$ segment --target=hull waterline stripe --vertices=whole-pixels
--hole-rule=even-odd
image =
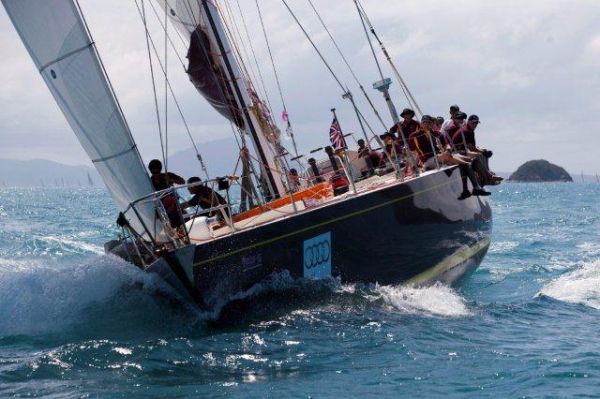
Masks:
[[[476,254],[485,249],[491,244],[491,238],[487,237],[482,240],[469,247],[459,249],[453,254],[443,260],[433,267],[413,277],[402,283],[402,285],[418,285],[424,283],[430,282],[437,277],[450,270],[467,260],[471,258]]]
[[[90,42],[90,43],[84,46],[77,49],[71,51],[67,53],[62,56],[55,59],[54,60],[47,63],[40,68],[39,67],[39,72],[41,73],[50,66],[62,60],[80,52],[85,50],[94,45],[94,42]]]
[[[194,267],[199,266],[229,257],[236,254],[262,246],[296,235],[324,226],[362,214],[395,203],[438,188],[461,180],[462,179],[454,179],[438,185],[433,186],[423,190],[388,201],[336,218],[320,223],[276,237],[239,249],[205,260],[193,264]]]

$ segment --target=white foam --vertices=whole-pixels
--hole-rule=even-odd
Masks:
[[[97,245],[92,244],[66,237],[60,236],[45,236],[39,238],[42,240],[49,243],[56,244],[63,250],[67,252],[81,252],[79,251],[94,253],[99,255],[104,253],[103,248]]]
[[[511,252],[511,251],[519,246],[519,242],[515,241],[501,241],[497,242],[493,241],[489,249],[490,254],[491,253],[504,253]]]
[[[596,261],[585,263],[580,267],[557,278],[544,286],[536,296],[544,295],[565,302],[582,304],[593,308],[600,309],[600,259]]]
[[[436,284],[432,286],[419,288],[407,286],[376,286],[375,291],[383,297],[384,302],[393,308],[394,310],[409,314],[418,314],[451,317],[460,317],[472,315],[472,312],[468,307],[464,298],[451,288],[445,285],[440,284]]]

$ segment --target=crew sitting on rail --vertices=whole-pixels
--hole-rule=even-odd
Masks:
[[[465,113],[459,111],[455,111],[450,120],[445,122],[442,127],[441,133],[451,145],[454,152],[456,149],[454,146],[453,139],[452,139],[454,135],[465,123],[467,116]]]
[[[470,115],[467,122],[453,134],[452,139],[455,147],[459,153],[463,154],[472,159],[477,159],[480,167],[476,170],[480,176],[482,184],[495,185],[500,183],[503,179],[495,175],[489,168],[489,159],[492,155],[492,151],[482,148],[476,146],[475,137],[475,130],[480,122],[478,115]]]
[[[185,180],[180,176],[170,172],[162,173],[162,164],[158,159],[154,159],[149,162],[148,167],[151,174],[150,178],[154,188],[157,191],[166,190],[174,184],[185,184]],[[177,201],[176,194],[169,194],[162,197],[161,201],[170,223],[172,227],[176,228],[182,225],[183,221],[180,210],[177,205]]]
[[[412,109],[405,108],[400,115],[404,119],[402,121],[392,127],[390,130],[391,133],[397,133],[400,140],[403,144],[405,139],[406,142],[408,142],[410,134],[418,130],[420,124],[414,119],[415,113]]]
[[[433,117],[433,119],[432,130],[437,132],[440,133],[441,133],[442,127],[445,121],[443,117],[441,116],[436,116],[438,117]]]
[[[452,123],[453,120],[455,115],[459,112],[460,112],[460,108],[458,105],[454,104],[450,106],[449,111],[449,119],[444,122],[443,123],[441,129],[442,131],[445,130],[448,124]]]
[[[424,115],[421,120],[420,129],[410,135],[409,146],[410,150],[415,152],[419,161],[425,170],[434,169],[443,164],[459,165],[462,177],[463,187],[463,191],[459,199],[464,199],[471,196],[466,182],[467,176],[471,181],[473,188],[472,195],[481,196],[491,195],[490,193],[482,189],[478,182],[469,162],[452,155],[451,148],[449,144],[441,134],[432,130],[432,126],[433,118],[428,115]]]
[[[201,184],[201,179],[195,176],[189,178],[187,182],[189,184],[188,191],[194,196],[189,200],[181,204],[181,208],[185,208],[194,207],[198,206],[203,209],[209,209],[218,207],[218,206],[227,204],[226,200],[219,194],[205,184]],[[197,213],[195,216],[213,216],[216,214],[222,216],[219,210],[214,209],[208,212]],[[221,209],[229,217],[229,210],[227,206]]]

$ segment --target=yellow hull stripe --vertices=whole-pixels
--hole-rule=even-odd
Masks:
[[[488,236],[486,238],[469,247],[461,248],[452,255],[446,258],[435,266],[419,274],[404,282],[403,285],[417,285],[432,281],[433,279],[450,270],[467,260],[490,245],[491,240]]]

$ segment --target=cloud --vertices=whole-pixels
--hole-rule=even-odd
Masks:
[[[529,155],[558,157],[553,160],[573,171],[597,163],[589,150],[575,156],[561,148],[576,152],[578,143],[600,148],[600,140],[589,128],[590,115],[599,110],[600,78],[596,72],[600,62],[600,33],[597,22],[597,0],[582,0],[567,6],[563,0],[495,1],[457,0],[451,4],[441,0],[364,0],[363,4],[398,68],[424,110],[436,114],[446,114],[448,104],[456,102],[485,121],[481,126],[481,140],[495,149],[494,164],[504,170],[513,170]],[[3,78],[0,94],[0,157],[41,157],[74,163],[87,161],[5,14],[0,11],[0,74]],[[279,0],[261,0],[264,19],[286,102],[301,149],[310,149],[326,144],[332,106],[336,107],[343,129],[361,134],[353,110],[341,97],[341,91]],[[144,31],[133,2],[79,0],[139,148],[145,158],[153,157],[160,152]],[[390,119],[381,94],[369,88],[379,77],[354,7],[346,0],[334,0],[315,4],[387,124]],[[196,92],[185,73],[185,51],[180,52],[184,65],[171,53],[169,57],[169,77],[195,140],[199,142],[232,135],[231,128]],[[289,2],[344,85],[348,85],[374,130],[383,130],[306,2]],[[239,1],[275,113],[279,114],[282,108],[254,2]],[[189,139],[174,104],[169,103],[170,152],[189,147]],[[395,79],[391,90],[398,109],[406,104],[392,72],[376,46],[376,50],[385,75]],[[151,29],[162,55],[162,34],[154,20]],[[564,142],[568,131],[578,131],[579,141]],[[239,11],[233,6],[232,13],[244,38]],[[158,79],[159,96],[164,92],[162,80]],[[255,68],[253,59],[246,62]]]
[[[600,33],[590,39],[585,46],[582,55],[582,61],[583,65],[590,66],[600,66]]]

